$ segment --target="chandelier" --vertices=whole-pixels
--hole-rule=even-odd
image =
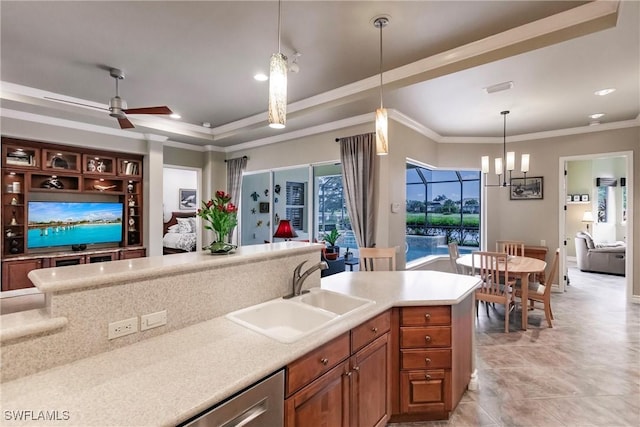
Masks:
[[[507,187],[511,186],[512,171],[515,169],[515,152],[506,152],[506,116],[511,112],[507,110],[500,113],[503,115],[503,157],[497,158],[495,160],[495,173],[498,179],[498,184],[489,184],[487,180],[487,175],[490,170],[490,161],[489,156],[482,156],[481,161],[481,168],[482,172],[485,176],[485,187]],[[529,154],[522,154],[521,159],[521,171],[524,175],[524,183],[526,186],[526,174],[529,170]],[[509,182],[508,184],[506,174],[508,170],[509,176]]]

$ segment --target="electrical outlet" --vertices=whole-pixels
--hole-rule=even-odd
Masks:
[[[167,324],[167,310],[156,312],[141,316],[140,330],[143,331],[165,325]]]
[[[138,320],[137,316],[132,318],[126,319],[119,321],[113,322],[108,324],[108,338],[109,340],[124,336],[138,332]]]
[[[546,240],[541,240],[540,242],[541,246],[546,246]]]

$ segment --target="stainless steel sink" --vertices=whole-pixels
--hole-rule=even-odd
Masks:
[[[225,315],[229,320],[283,343],[291,343],[320,330],[345,316],[375,303],[374,301],[350,296],[314,288],[311,292],[294,298],[285,300],[280,298],[232,312]]]

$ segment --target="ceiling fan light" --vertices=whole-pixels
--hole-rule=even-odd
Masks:
[[[270,127],[279,129],[285,127],[286,123],[287,86],[287,61],[285,56],[281,53],[276,53],[271,56],[270,66],[269,87],[268,121]]]
[[[375,113],[376,141],[376,151],[377,155],[386,155],[389,153],[388,146],[388,117],[387,110],[383,108],[378,108]]]

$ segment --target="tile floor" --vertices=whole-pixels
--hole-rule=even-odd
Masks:
[[[542,309],[529,313],[529,330],[520,332],[520,314],[515,315],[509,334],[504,334],[504,312],[501,306],[490,310],[488,318],[484,307],[480,307],[477,328],[477,360],[480,388],[477,392],[467,392],[448,421],[389,424],[390,427],[475,426],[533,426],[537,427],[576,426],[640,426],[640,305],[627,303],[625,298],[626,286],[623,278],[601,274],[583,273],[570,266],[569,275],[572,284],[564,294],[552,293],[553,328],[548,328]]]

